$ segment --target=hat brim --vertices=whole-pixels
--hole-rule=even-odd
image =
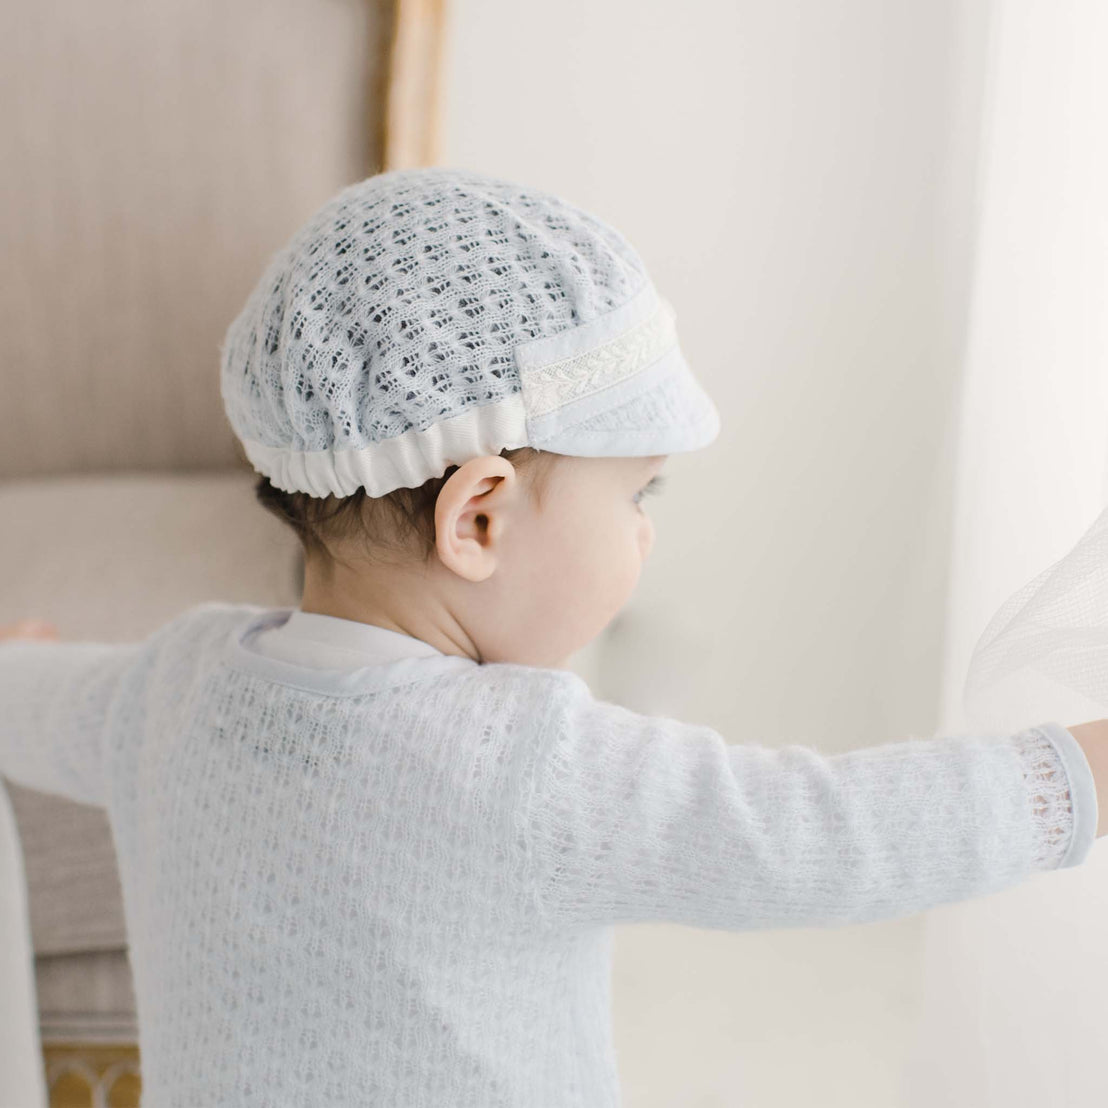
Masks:
[[[692,373],[679,347],[675,347],[657,362],[615,386],[537,418],[528,420],[528,440],[535,448],[573,456],[648,456],[700,450],[715,440],[721,427],[718,409]]]

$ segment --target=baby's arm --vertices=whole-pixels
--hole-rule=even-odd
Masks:
[[[86,803],[105,805],[107,793],[103,770],[105,737],[127,678],[143,652],[145,643],[111,644],[51,641],[49,636],[25,637],[2,633],[13,628],[0,628],[0,773],[19,784]]]
[[[902,917],[940,904],[981,896],[1021,882],[1036,871],[1078,865],[1090,850],[1098,823],[1096,783],[1080,744],[1067,729],[1052,721],[1011,735],[976,735],[904,741],[827,756],[805,746],[728,745],[714,729],[636,713],[591,697],[584,682],[570,678],[531,773],[524,819],[537,910],[557,928],[641,921],[667,921],[727,930],[840,925]]]

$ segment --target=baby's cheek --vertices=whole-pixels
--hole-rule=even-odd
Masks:
[[[547,535],[544,541],[531,549],[531,563],[525,588],[528,594],[521,606],[530,608],[541,607],[543,616],[558,621],[595,602],[592,592],[596,586],[598,577],[595,554],[596,536],[587,529],[578,527]]]
[[[655,531],[653,523],[649,516],[644,514],[642,518],[642,523],[639,530],[639,553],[641,561],[645,561],[649,556],[654,543]]]
[[[568,609],[579,613],[586,618],[609,605],[613,589],[619,587],[618,580],[613,581],[613,575],[618,573],[618,546],[613,545],[611,534],[601,521],[596,521],[593,525],[583,530],[565,552],[554,572],[557,585],[555,590],[561,597],[561,602]]]
[[[637,525],[628,526],[624,519],[619,528],[610,528],[605,535],[603,548],[597,551],[597,559],[594,577],[597,592],[593,602],[600,606],[609,618],[619,610],[633,591],[640,575],[643,557],[641,550],[642,532]]]

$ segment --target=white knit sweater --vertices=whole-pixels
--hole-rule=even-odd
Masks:
[[[156,1108],[351,1106],[390,1108],[607,1108],[621,1103],[610,1026],[610,947],[613,924],[651,920],[730,930],[839,925],[897,917],[1015,885],[1037,871],[1082,863],[1094,842],[1097,814],[1094,780],[1080,746],[1060,723],[1049,722],[1017,734],[908,739],[825,757],[809,747],[730,744],[712,728],[642,715],[593,698],[584,680],[569,671],[461,659],[395,632],[305,612],[280,635],[291,610],[209,602],[186,611],[141,642],[126,644],[20,641],[0,642],[0,771],[21,784],[107,807],[117,846],[138,1011],[144,1104]]]

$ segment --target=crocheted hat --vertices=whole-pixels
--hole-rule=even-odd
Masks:
[[[576,456],[643,456],[695,450],[712,442],[720,429],[718,411],[689,370],[676,339],[673,309],[655,290],[637,253],[615,229],[564,200],[531,188],[468,171],[435,167],[384,172],[345,188],[324,204],[272,259],[221,344],[221,391],[228,419],[253,466],[280,489],[347,497],[361,486],[375,498],[399,487],[415,487],[474,457],[523,446]]]

